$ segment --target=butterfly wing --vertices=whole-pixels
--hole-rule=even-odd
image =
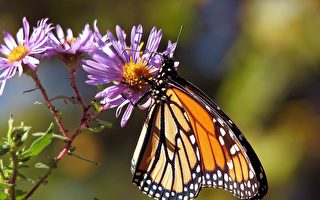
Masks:
[[[181,102],[181,107],[185,109],[194,131],[196,140],[200,151],[202,167],[202,187],[214,187],[223,188],[231,192],[237,197],[247,199],[260,199],[266,194],[268,189],[266,176],[262,166],[257,156],[252,148],[241,132],[237,127],[225,113],[208,97],[199,89],[183,79],[176,76],[175,82],[171,83],[173,94],[170,96],[179,99],[174,101]]]
[[[132,171],[134,174],[133,182],[146,194],[157,199],[191,199],[197,195],[201,187],[201,165],[199,155],[199,151],[191,138],[193,135],[190,124],[186,120],[181,109],[172,103],[166,103],[158,104],[154,103],[151,107],[148,114],[132,160]]]
[[[225,113],[202,92],[193,85],[182,79],[177,79],[170,83],[170,87],[166,91],[166,95],[170,100],[160,103],[153,102],[149,110],[132,161],[132,171],[134,174],[133,182],[144,192],[150,196],[159,199],[192,199],[197,195],[202,187],[208,187],[223,188],[231,192],[237,197],[243,199],[258,199],[263,197],[267,191],[267,182],[264,171],[259,160],[251,147],[242,134]]]

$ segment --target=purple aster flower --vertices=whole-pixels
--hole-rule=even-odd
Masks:
[[[48,48],[45,44],[48,38],[48,34],[51,30],[51,24],[47,24],[48,19],[43,19],[37,22],[37,26],[33,28],[31,35],[30,34],[30,27],[28,21],[24,16],[23,21],[23,28],[20,28],[16,35],[17,39],[17,43],[10,33],[4,31],[4,39],[5,45],[0,44],[0,53],[5,57],[0,57],[0,71],[2,71],[0,78],[0,95],[2,95],[5,85],[7,80],[14,76],[18,70],[20,77],[26,67],[33,69],[35,69],[39,63],[38,57],[40,57]]]
[[[143,43],[141,40],[143,31],[141,24],[138,27],[134,26],[131,32],[130,45],[128,46],[125,41],[126,35],[124,31],[118,26],[116,28],[117,40],[109,30],[107,33],[108,41],[103,44],[101,48],[90,54],[93,60],[86,60],[83,66],[84,70],[89,74],[86,83],[93,85],[109,84],[113,83],[95,96],[98,98],[102,98],[101,102],[106,110],[108,108],[118,107],[116,113],[117,118],[121,113],[122,109],[126,106],[121,122],[122,128],[126,124],[132,112],[134,107],[145,93],[150,89],[150,85],[148,85],[147,80],[153,78],[157,73],[163,61],[161,54],[172,56],[176,46],[176,42],[172,44],[169,40],[167,49],[161,53],[156,53],[158,49],[162,36],[162,31],[158,30],[154,27],[151,31],[145,48],[143,49]],[[138,105],[142,109],[147,108],[150,104],[150,96],[143,105]]]
[[[107,34],[103,35],[102,36],[98,28],[97,24],[97,20],[95,20],[94,23],[94,39],[97,46],[97,48],[103,48],[105,45],[108,38]]]
[[[64,60],[68,62],[71,57],[75,58],[85,52],[89,52],[93,50],[95,48],[94,44],[94,40],[93,34],[89,26],[89,24],[86,24],[82,32],[77,36],[79,37],[74,37],[74,35],[71,29],[67,29],[66,36],[62,29],[60,25],[56,25],[56,33],[57,37],[52,33],[49,34],[48,46],[52,48],[47,52],[47,56],[58,55],[62,56]]]

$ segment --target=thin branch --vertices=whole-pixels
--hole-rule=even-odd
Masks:
[[[81,156],[69,151],[68,154],[77,158],[86,162],[87,162],[91,163],[95,165],[99,165],[99,163],[95,161],[89,159]]]
[[[69,101],[73,104],[80,104],[80,103],[76,98],[63,95],[59,95],[57,96],[56,96],[50,99],[51,102],[57,100],[61,99],[65,101]]]
[[[83,110],[86,110],[87,109],[81,96],[77,85],[76,78],[76,69],[77,69],[76,67],[72,67],[72,69],[71,67],[69,71],[71,82],[71,86],[74,91],[76,95],[76,98],[79,102]]]
[[[63,135],[64,136],[69,139],[70,138],[68,134],[61,121],[60,117],[59,117],[57,112],[51,102],[46,92],[46,91],[40,81],[35,71],[30,70],[29,74],[32,78],[36,84],[45,100],[46,103],[49,109],[54,117],[55,120],[59,128]]]
[[[43,175],[35,185],[26,195],[23,199],[26,200],[30,198],[33,194],[39,187],[47,178],[52,172],[54,168],[55,169],[56,168],[52,167],[58,163],[58,160],[55,160],[53,164],[53,166],[51,166],[47,172]]]
[[[81,128],[89,126],[89,125],[93,119],[94,120],[97,116],[102,110],[103,109],[99,109],[98,111],[90,115],[87,114],[88,111],[86,110],[83,111],[83,117],[79,125],[79,126],[74,132],[63,148],[55,159],[52,165],[49,169],[39,180],[32,189],[28,192],[24,198],[24,200],[26,200],[30,198],[33,194],[43,183],[57,166],[57,165],[62,158],[66,155],[67,155],[69,151],[72,147],[72,144],[74,140],[78,135],[80,132]]]

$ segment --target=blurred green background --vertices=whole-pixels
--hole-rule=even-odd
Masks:
[[[175,40],[181,25],[185,27],[174,58],[180,62],[179,71],[180,75],[199,86],[227,112],[242,130],[258,155],[266,171],[269,183],[269,192],[265,199],[280,200],[319,199],[320,181],[320,71],[320,2],[316,0],[257,0],[249,1],[227,0],[181,0],[145,1],[141,0],[125,1],[48,0],[44,1],[36,0],[23,1],[13,0],[0,0],[0,30],[6,30],[14,34],[22,24],[22,17],[26,16],[33,25],[39,18],[48,17],[52,23],[60,24],[65,28],[70,27],[76,32],[80,31],[86,23],[93,24],[93,20],[97,19],[100,30],[103,34],[108,29],[114,30],[117,23],[128,32],[133,25],[142,24],[147,34],[154,25],[164,30],[163,47],[168,39]],[[49,179],[49,183],[38,190],[32,199],[60,200],[115,199],[149,199],[131,183],[130,162],[144,118],[145,113],[137,110],[125,128],[120,128],[119,121],[115,119],[115,110],[106,111],[100,117],[113,123],[114,127],[101,134],[82,134],[75,142],[77,154],[99,162],[97,166],[69,156],[63,159],[58,168]],[[16,122],[21,121],[33,126],[32,132],[44,131],[53,120],[45,106],[34,102],[44,102],[38,92],[23,94],[24,91],[35,87],[31,80],[24,75],[20,78],[16,77],[8,81],[4,95],[0,97],[0,131],[3,135],[7,129],[7,122],[10,112],[14,115]],[[67,72],[61,61],[53,59],[49,61],[43,61],[39,69],[40,76],[50,96],[71,94]],[[79,121],[78,106],[56,101],[56,106],[63,110],[64,120],[71,131]],[[203,189],[198,198],[200,200],[223,199],[235,199],[231,194],[219,189]],[[80,70],[79,79],[82,94],[89,100],[97,92],[96,88],[85,84],[86,74]],[[47,152],[49,156],[55,156],[63,144],[55,142]],[[23,171],[36,179],[45,172],[40,169],[34,170]],[[33,184],[24,181],[19,181],[26,190]],[[42,155],[45,160],[48,155]]]

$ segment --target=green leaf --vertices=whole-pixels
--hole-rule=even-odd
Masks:
[[[65,141],[69,139],[61,135],[55,134],[54,135],[53,133],[52,138],[59,139]],[[47,133],[41,132],[36,132],[38,133],[34,133],[31,135],[38,137],[38,136],[42,136],[46,134]]]
[[[104,90],[105,89],[103,85],[97,85],[97,88],[100,92]]]
[[[23,121],[20,126],[21,127],[14,127],[12,130],[11,138],[13,142],[14,142],[16,146],[21,146],[26,140],[28,136],[29,130],[32,128],[29,126],[23,126]]]
[[[106,128],[112,128],[112,123],[110,122],[99,119],[96,119],[97,122],[102,125]]]
[[[101,125],[102,126],[90,128],[81,128],[81,132],[82,131],[90,133],[100,133],[105,127]]]
[[[87,132],[95,133],[99,133],[106,128],[111,128],[112,126],[112,124],[110,122],[98,119],[95,120],[101,125],[96,127],[91,127],[81,128],[82,131]]]
[[[93,101],[92,100],[91,104],[93,107],[95,111],[99,111],[100,107],[100,106],[97,102]]]
[[[5,200],[9,199],[9,194],[4,193],[6,192],[1,191],[0,194],[0,200]]]
[[[14,120],[12,115],[10,115],[10,119],[8,121],[8,126],[7,139],[11,147],[12,145],[13,147],[13,143],[11,137],[13,126],[13,122]]]
[[[34,182],[34,180],[29,178],[22,174],[18,172],[18,177],[22,179],[23,180],[27,181],[33,184]]]
[[[4,144],[0,146],[0,156],[2,156],[9,152],[10,148],[10,146],[6,144]]]
[[[0,189],[2,189],[0,190],[7,189],[13,186],[12,184],[6,183],[1,183],[0,181]]]
[[[8,168],[6,168],[2,170],[5,177],[11,177],[13,171],[11,170],[13,169]]]
[[[26,161],[42,152],[45,148],[46,147],[51,143],[53,135],[53,124],[51,123],[48,129],[45,134],[33,142],[28,150],[25,151],[18,157],[20,161]]]
[[[40,162],[35,164],[35,168],[46,169],[47,169],[51,168],[47,165],[43,163]]]

